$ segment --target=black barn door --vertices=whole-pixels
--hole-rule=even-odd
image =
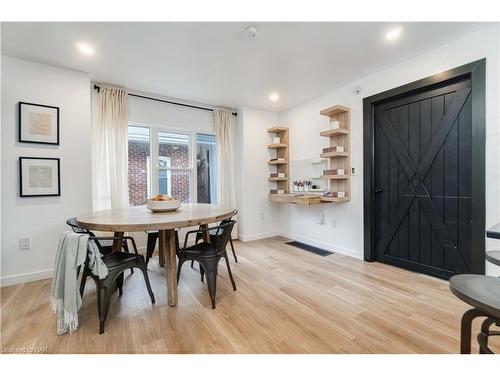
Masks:
[[[434,85],[384,100],[373,105],[373,230],[374,260],[448,279],[453,274],[471,272],[472,190],[473,169],[472,142],[472,109],[471,80],[470,76],[438,86]]]

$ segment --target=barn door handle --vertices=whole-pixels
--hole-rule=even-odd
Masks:
[[[375,188],[374,193],[380,193],[384,190],[380,188]]]

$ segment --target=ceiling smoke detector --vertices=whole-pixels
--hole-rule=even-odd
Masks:
[[[244,29],[244,30],[248,37],[252,37],[252,38],[256,36],[257,34],[257,28],[254,26],[249,26]]]

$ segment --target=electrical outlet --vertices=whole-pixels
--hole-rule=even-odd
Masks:
[[[351,175],[355,175],[356,173],[356,171],[354,167],[352,167],[351,170]]]
[[[337,220],[335,219],[331,219],[331,226],[332,228],[336,228],[337,226]]]
[[[19,246],[20,250],[27,250],[31,248],[31,238],[29,237],[23,237],[25,238],[20,238]]]
[[[318,215],[317,219],[317,223],[321,225],[324,225],[325,223],[325,217],[323,212],[320,212]]]
[[[260,218],[261,220],[265,220],[265,216],[264,212],[261,212],[260,214]]]

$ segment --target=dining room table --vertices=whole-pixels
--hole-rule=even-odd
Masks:
[[[177,266],[176,255],[177,249],[175,231],[181,228],[197,226],[201,226],[201,229],[206,229],[210,223],[218,222],[231,217],[236,213],[234,208],[221,205],[194,203],[182,204],[176,211],[162,212],[153,212],[145,206],[134,206],[98,211],[78,216],[76,220],[81,227],[89,230],[110,232],[114,232],[114,237],[122,237],[125,232],[159,231],[159,252],[164,257],[166,264],[165,268],[167,288],[167,300],[169,306],[176,306],[178,302],[177,279],[176,281]],[[122,240],[113,240],[113,252],[118,252],[122,250]],[[203,239],[208,242],[208,232],[203,232]]]

